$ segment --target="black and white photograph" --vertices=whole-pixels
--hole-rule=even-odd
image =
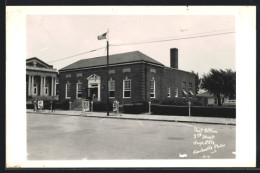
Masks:
[[[7,75],[10,75],[7,82],[7,101],[11,105],[7,109],[7,167],[192,167],[255,167],[255,124],[256,120],[255,95],[255,7],[201,7],[195,6],[169,7],[115,7],[111,6],[91,7],[7,7],[6,19],[7,23]]]

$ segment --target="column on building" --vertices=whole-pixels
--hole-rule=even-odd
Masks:
[[[54,96],[56,96],[56,77],[54,77]]]
[[[45,95],[45,90],[46,80],[46,76],[43,76],[43,95]]]
[[[40,96],[43,96],[43,76],[40,76]]]
[[[31,96],[31,75],[28,75],[28,96]]]
[[[54,79],[55,78],[51,77],[52,81],[51,79],[51,96],[55,95],[54,94],[53,89],[54,89],[53,85],[54,87]]]
[[[31,84],[31,95],[35,94],[34,93],[33,89],[34,91],[34,75],[30,76],[32,77]]]

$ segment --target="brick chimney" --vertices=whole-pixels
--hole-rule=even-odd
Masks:
[[[177,48],[174,48],[170,49],[170,67],[178,69],[178,49]]]

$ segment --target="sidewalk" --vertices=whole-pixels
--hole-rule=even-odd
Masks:
[[[83,116],[89,117],[104,118],[125,119],[140,120],[161,121],[177,122],[196,123],[214,124],[231,125],[236,125],[236,119],[230,118],[225,118],[205,117],[197,117],[179,116],[159,115],[138,114],[125,114],[115,115],[115,113],[111,112],[110,113],[108,117],[106,112],[88,112]],[[82,116],[82,111],[64,110],[57,110],[51,114],[59,115],[80,116]],[[51,112],[48,110],[39,111],[35,112],[31,109],[27,109],[27,113],[48,114],[50,114]]]

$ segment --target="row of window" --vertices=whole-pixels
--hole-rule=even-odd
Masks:
[[[127,67],[128,68],[123,68],[122,72],[123,70],[123,73],[130,72],[131,72],[131,68]],[[109,69],[109,74],[115,74],[115,69],[111,69],[110,71]],[[150,68],[150,72],[152,73],[156,73],[156,69],[152,68]],[[82,77],[82,73],[78,73],[77,72],[76,77]],[[71,78],[71,74],[66,74],[66,78]]]
[[[131,81],[130,79],[126,79],[124,80],[123,81],[123,97],[126,98],[131,98]],[[114,98],[115,96],[115,80],[111,80],[108,82],[109,86],[109,97]],[[78,82],[76,86],[76,98],[82,98],[82,83],[80,82]],[[65,89],[66,90],[65,94],[65,98],[71,98],[71,83],[69,82],[67,82]]]
[[[131,79],[126,79],[124,80],[123,81],[123,98],[131,98]],[[190,96],[188,97],[192,97],[194,95],[192,91],[192,83],[189,83],[189,94],[186,93],[186,82],[183,82],[182,85],[182,97],[186,97],[188,95]],[[111,78],[108,83],[109,91],[109,96],[110,98],[114,98],[115,96],[115,80],[111,80]],[[76,98],[82,98],[82,82],[79,81],[76,86]],[[151,80],[150,81],[150,98],[155,98],[155,80],[153,79]],[[67,82],[66,87],[66,93],[65,97],[68,98],[72,97],[71,96],[71,83]],[[171,88],[169,85],[167,88],[167,97],[171,97]],[[178,88],[175,88],[174,91],[174,97],[178,97]]]
[[[34,84],[33,87],[33,93],[31,94],[35,95],[38,95],[38,84]],[[45,95],[49,95],[49,86],[47,85],[45,85],[44,89],[44,93]]]
[[[186,97],[188,95],[190,97],[192,97],[194,95],[192,91],[192,83],[189,83],[189,89],[188,87],[189,93],[186,92],[186,82],[182,82],[182,97]],[[169,85],[167,88],[167,97],[171,97],[171,88]],[[175,88],[174,93],[174,97],[178,97],[178,88]]]

